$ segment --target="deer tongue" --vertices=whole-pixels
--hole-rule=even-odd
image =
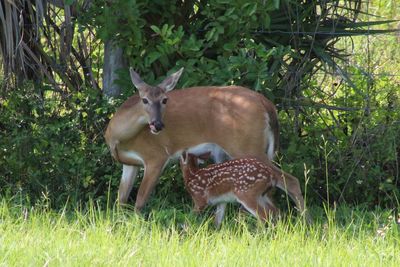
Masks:
[[[159,132],[156,128],[154,124],[149,124],[149,126],[151,133],[156,134],[160,133]]]

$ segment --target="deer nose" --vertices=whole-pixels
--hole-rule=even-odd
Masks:
[[[163,122],[159,121],[156,121],[152,122],[152,125],[154,125],[154,127],[156,130],[157,131],[161,131],[164,127],[164,126]]]

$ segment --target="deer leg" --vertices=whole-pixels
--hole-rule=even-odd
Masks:
[[[264,208],[273,213],[279,214],[279,209],[277,209],[272,200],[272,192],[273,191],[269,190],[263,195],[265,197],[265,201],[262,203],[260,203]],[[269,164],[272,164],[270,160],[268,155],[263,153],[260,155],[259,153],[254,152],[254,156],[255,155],[259,154],[257,157],[260,160]],[[248,155],[243,155],[241,150],[235,150],[233,153],[233,158],[237,158],[248,157]]]
[[[217,207],[215,212],[214,223],[216,227],[216,228],[220,228],[222,221],[225,215],[226,205],[228,203],[220,203],[216,205],[218,206]],[[225,159],[229,158],[229,154],[228,156],[222,149],[218,150],[215,150],[214,153],[214,159],[215,163],[222,163],[224,160]]]
[[[246,210],[247,210],[254,216],[260,219],[265,222],[269,219],[271,211],[270,208],[259,203],[259,201],[252,196],[251,197],[241,196],[242,197],[238,197],[238,202],[244,206]]]
[[[226,203],[220,203],[219,205],[218,203],[215,213],[214,223],[216,227],[216,228],[220,228],[222,221],[224,217],[226,207]]]
[[[111,154],[115,160],[119,161],[118,151],[117,150],[117,146],[119,143],[119,141],[118,140],[114,140],[110,142],[110,148]]]
[[[139,188],[136,199],[135,208],[136,212],[137,210],[139,213],[146,203],[150,195],[158,181],[158,179],[161,173],[163,167],[165,163],[165,160],[159,162],[151,164],[145,164],[145,171],[143,179],[139,187]]]
[[[128,198],[131,191],[136,178],[139,167],[135,166],[125,165],[123,165],[123,170],[118,192],[119,203],[120,205],[128,203],[127,202]]]

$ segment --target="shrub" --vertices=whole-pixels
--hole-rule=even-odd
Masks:
[[[114,111],[114,104],[103,99],[101,93],[91,89],[87,89],[68,96],[69,101],[62,101],[53,97],[49,99],[50,92],[44,92],[31,84],[25,84],[4,96],[1,104],[0,119],[0,130],[2,138],[0,140],[0,177],[0,193],[12,195],[19,193],[24,196],[29,196],[29,202],[35,202],[44,198],[50,199],[56,207],[65,204],[68,199],[73,202],[84,201],[90,197],[98,199],[106,199],[109,182],[113,187],[117,182],[112,177],[118,177],[113,162],[104,141],[103,134],[110,113]]]

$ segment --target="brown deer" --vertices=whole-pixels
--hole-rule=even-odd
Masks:
[[[179,158],[185,148],[189,148],[189,153],[200,154],[212,150],[212,155],[217,162],[221,160],[221,155],[231,158],[250,157],[256,157],[263,161],[267,161],[273,157],[277,147],[279,135],[279,128],[275,106],[270,101],[260,94],[246,88],[238,86],[204,87],[195,87],[172,91],[182,73],[182,69],[165,78],[163,82],[155,86],[151,86],[142,81],[138,74],[131,67],[130,71],[131,79],[138,92],[121,105],[110,121],[105,133],[105,138],[114,158],[123,164],[123,171],[119,189],[119,203],[126,203],[134,182],[139,167],[144,166],[144,176],[139,188],[135,205],[136,210],[140,211],[144,205],[157,182],[162,171],[170,159]],[[289,176],[286,180],[288,187],[297,189],[296,197],[299,201],[303,200],[298,180]]]
[[[294,179],[294,177],[284,172],[270,162],[262,162],[255,158],[245,158],[229,160],[223,163],[210,165],[204,168],[199,168],[197,163],[198,157],[190,153],[184,152],[181,157],[180,164],[186,189],[190,194],[194,202],[194,211],[199,212],[205,209],[208,205],[212,205],[230,202],[238,202],[249,212],[263,221],[267,221],[270,216],[279,212],[267,195],[266,192],[273,187],[277,187],[287,192],[294,202],[302,214],[305,210],[303,201],[296,198],[299,193],[297,188],[288,188],[285,179]],[[218,228],[222,221],[224,213],[220,208],[225,209],[225,206],[220,205],[215,214],[215,224]]]

